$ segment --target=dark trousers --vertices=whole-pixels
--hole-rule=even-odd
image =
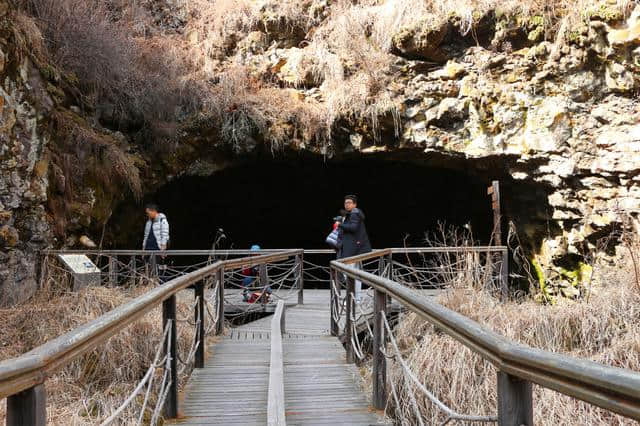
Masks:
[[[148,273],[151,278],[158,278],[159,283],[164,284],[168,279],[166,260],[166,257],[161,255],[159,249],[158,251],[154,251],[149,255],[144,257],[145,262],[148,266]]]

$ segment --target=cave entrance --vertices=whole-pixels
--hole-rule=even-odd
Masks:
[[[273,158],[239,164],[206,177],[190,176],[176,178],[146,198],[159,204],[171,223],[171,249],[210,249],[220,228],[227,237],[219,247],[245,249],[256,243],[265,248],[328,248],[324,241],[331,228],[333,218],[341,207],[344,194],[356,193],[359,197],[359,206],[366,214],[366,224],[373,248],[379,248],[424,245],[426,233],[435,230],[440,222],[455,226],[470,225],[475,240],[483,244],[489,244],[492,230],[491,202],[487,194],[487,187],[494,176],[480,176],[463,169],[451,170],[422,165],[406,161],[392,161],[379,157],[368,156],[335,161],[317,157],[280,160]],[[130,205],[121,208],[111,220],[114,246],[118,248],[139,247],[144,220],[141,207]]]

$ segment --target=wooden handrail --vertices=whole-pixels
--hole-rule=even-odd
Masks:
[[[335,250],[331,249],[263,249],[254,251],[246,249],[217,249],[213,250],[199,249],[191,250],[163,250],[162,254],[168,256],[230,256],[255,256],[265,254],[281,253],[292,251],[304,252],[304,254],[335,254]],[[120,249],[108,250],[61,250],[48,249],[40,251],[44,255],[84,254],[93,256],[97,255],[108,256],[146,256],[159,253],[157,251]]]
[[[374,250],[370,252],[362,254],[340,259],[340,262],[344,264],[353,264],[361,262],[372,259],[378,258],[392,254],[392,249],[381,249],[379,250]]]
[[[417,294],[408,288],[388,279],[364,271],[338,261],[331,261],[331,267],[352,279],[356,279],[391,297],[478,354],[491,363],[501,372],[528,382],[532,382],[628,417],[640,420],[640,373],[625,369],[608,366],[591,361],[533,348],[513,342],[470,319],[460,314]]]
[[[268,253],[282,253],[291,249],[262,249],[259,251],[253,251],[246,249],[230,249],[200,250],[166,250],[162,252],[166,256],[203,256],[207,255],[230,256],[243,256],[248,255],[253,256]],[[471,246],[467,247],[402,247],[387,249],[385,251],[390,250],[394,254],[417,253],[444,252],[475,252],[498,251],[506,249],[506,246]],[[43,255],[77,254],[115,256],[141,256],[153,254],[155,252],[143,250],[120,250],[116,249],[112,250],[58,250],[49,249],[41,251]],[[297,249],[302,251],[306,254],[320,254],[335,255],[335,250],[331,249]]]
[[[249,258],[220,261],[169,281],[89,322],[78,327],[18,357],[0,362],[0,398],[8,397],[42,383],[56,371],[83,354],[95,348],[136,320],[180,291],[224,269],[239,269],[282,260],[296,256],[301,250],[291,250],[283,252],[254,256]]]
[[[453,246],[433,246],[429,247],[413,247],[391,248],[392,254],[409,254],[432,253],[448,253],[471,252],[477,253],[478,252],[501,252],[509,248],[505,246],[461,246],[457,247]]]
[[[279,300],[276,309],[275,313],[271,321],[271,334],[270,338],[271,344],[268,396],[267,418],[269,426],[286,426],[285,410],[284,383],[283,350],[282,335],[284,332],[285,305],[284,300]]]

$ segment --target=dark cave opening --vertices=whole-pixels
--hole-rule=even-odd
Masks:
[[[475,239],[482,244],[489,244],[492,230],[491,201],[486,192],[491,179],[455,170],[427,167],[411,162],[386,160],[379,157],[364,158],[360,157],[341,161],[325,161],[321,158],[312,157],[296,159],[257,161],[231,167],[207,177],[187,176],[174,179],[146,198],[158,204],[171,223],[171,249],[207,249],[212,247],[218,229],[223,229],[226,236],[220,246],[226,248],[249,248],[253,243],[265,248],[328,248],[324,241],[331,228],[333,218],[341,207],[344,194],[356,193],[359,198],[359,207],[365,212],[367,229],[374,248],[424,245],[426,233],[437,229],[439,222],[452,226],[470,225]],[[144,220],[142,208],[131,203],[115,212],[110,229],[115,248],[140,247]]]

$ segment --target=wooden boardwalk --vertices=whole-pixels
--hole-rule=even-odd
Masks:
[[[345,350],[336,337],[330,336],[329,292],[325,290],[305,290],[305,305],[288,307],[286,311],[286,332],[283,337],[285,409],[288,425],[371,425],[386,424],[381,415],[370,408],[370,395],[365,394],[359,384],[360,376],[355,366],[346,363]],[[184,392],[180,424],[191,425],[267,425],[267,405],[270,351],[270,316],[262,319],[235,328],[218,343],[209,348],[209,355],[204,368],[193,372]]]

